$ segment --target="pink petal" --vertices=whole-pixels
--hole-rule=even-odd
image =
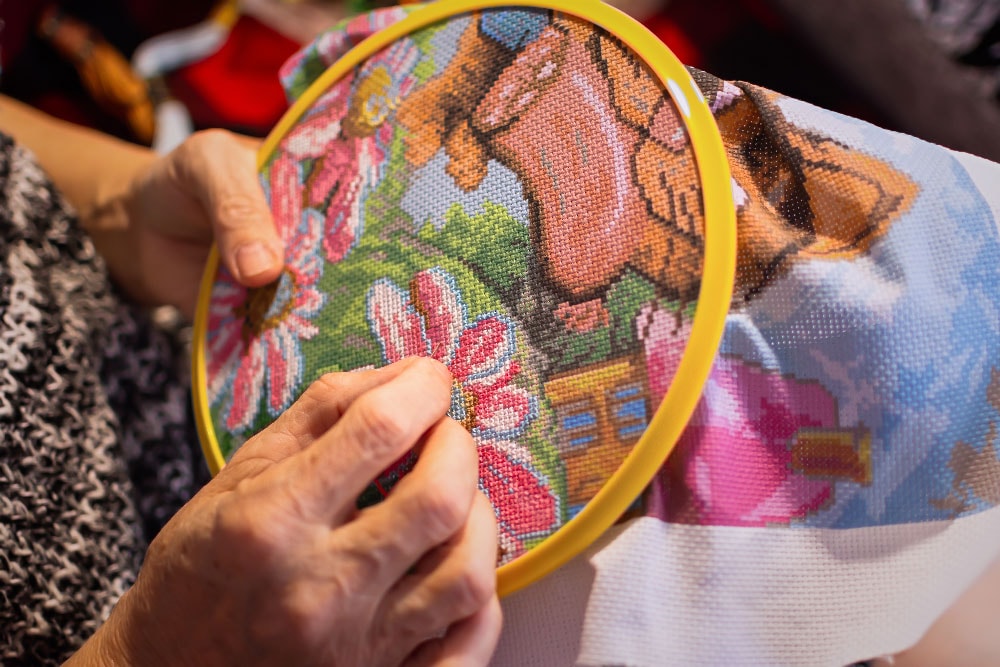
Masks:
[[[740,525],[761,526],[782,523],[787,524],[793,519],[805,517],[823,506],[830,498],[833,492],[832,484],[829,480],[812,479],[799,474],[790,474],[770,497],[766,499],[750,512],[740,518]]]
[[[271,208],[277,230],[281,238],[286,241],[292,239],[298,228],[302,213],[303,185],[300,180],[300,174],[298,164],[285,154],[281,154],[272,164],[270,173],[271,185]]]
[[[299,377],[301,373],[301,360],[298,348],[298,338],[288,326],[281,325],[265,334],[267,338],[268,386],[268,405],[273,416],[279,414],[291,404],[293,392],[297,387]]]
[[[325,301],[324,294],[313,288],[309,287],[300,290],[295,297],[293,314],[297,316],[312,316],[317,314]],[[311,336],[299,335],[303,338],[311,338]]]
[[[385,157],[385,152],[379,148],[374,137],[368,137],[356,140],[355,148],[357,156],[356,169],[359,176],[359,190],[368,186],[378,180],[381,163]],[[384,127],[389,124],[384,124],[379,127]]]
[[[328,88],[319,99],[323,102],[319,104],[315,104],[308,113],[308,120],[314,123],[312,132],[319,132],[326,136],[332,134],[339,137],[342,120],[348,110],[351,92],[354,85],[354,71],[344,75],[339,81]],[[327,129],[328,126],[335,126],[337,130]]]
[[[263,375],[264,371],[261,341],[258,339],[250,343],[239,366],[234,380],[233,391],[233,402],[226,420],[226,428],[231,431],[236,431],[248,428],[256,417],[261,397]]]
[[[302,219],[292,239],[286,239],[286,248],[287,266],[296,271],[297,284],[301,285],[314,285],[319,280],[322,270],[322,259],[316,251],[321,242],[325,217],[321,212],[315,209],[309,208],[304,211]]]
[[[532,397],[529,392],[519,387],[511,386],[497,387],[485,394],[476,394],[477,400],[475,409],[476,427],[498,433],[516,433],[525,427],[532,413]]]
[[[381,162],[387,158],[387,150],[382,148],[389,146],[393,137],[393,123],[383,123],[377,130],[374,136],[373,149],[373,154],[377,161]]]
[[[242,325],[234,320],[225,326],[217,328],[210,335],[208,346],[209,350],[207,357],[206,370],[208,377],[209,393],[213,401],[229,373],[224,371],[232,366],[241,351],[242,345]]]
[[[210,314],[228,316],[232,314],[232,308],[243,303],[246,296],[246,288],[236,283],[234,278],[224,269],[220,269],[218,278],[212,289],[210,305]]]
[[[521,371],[521,364],[515,359],[511,359],[509,362],[502,364],[500,368],[495,372],[478,379],[470,379],[465,382],[463,386],[467,389],[473,392],[477,396],[477,400],[486,400],[491,393],[510,384],[515,376]]]
[[[327,259],[332,262],[337,262],[344,258],[357,241],[349,225],[344,225],[334,233],[329,234],[324,237],[324,249]]]
[[[223,343],[231,332],[241,332],[242,320],[235,317],[235,309],[244,303],[246,296],[246,291],[241,288],[237,298],[229,298],[216,301],[216,297],[219,293],[218,289],[213,291],[212,300],[209,307],[209,319],[207,329],[207,337],[210,353],[214,354],[215,351],[221,344],[228,348],[228,343]]]
[[[430,347],[423,331],[423,323],[418,314],[411,309],[405,293],[389,280],[380,280],[369,291],[367,302],[368,319],[374,334],[382,348],[385,359],[390,364],[409,356],[430,356]]]
[[[558,527],[559,519],[558,503],[551,489],[531,465],[530,454],[512,443],[487,441],[478,444],[480,485],[490,500],[495,510],[500,528],[519,540],[532,536],[544,535]]]
[[[653,512],[669,521],[695,522],[704,525],[761,526],[805,517],[828,502],[833,488],[830,480],[811,478],[792,470],[789,440],[802,427],[836,426],[836,405],[832,396],[818,383],[783,375],[734,358],[721,358],[713,369],[699,405],[672,455],[669,488],[662,486],[663,500]]]
[[[690,333],[690,320],[684,318],[679,328],[676,312],[666,310],[655,304],[646,304],[635,318],[636,331],[644,347],[651,395],[657,404],[665,395],[671,384],[684,352]]]
[[[459,290],[453,278],[439,267],[419,272],[411,284],[411,297],[415,310],[423,316],[426,329],[426,334],[431,346],[431,356],[447,365],[452,362],[465,322],[466,314]]]
[[[510,362],[514,352],[515,340],[513,324],[498,316],[492,315],[481,319],[461,333],[455,358],[450,367],[454,377],[461,382],[490,378],[495,375],[503,373]]]
[[[327,107],[309,117],[294,128],[282,145],[283,150],[293,159],[298,160],[323,157],[328,151],[328,147],[339,139],[341,131],[341,120],[346,110],[345,104],[337,104],[338,101],[346,102],[346,96],[342,90],[346,81],[342,80],[318,101],[317,107]]]
[[[334,262],[342,260],[354,245],[359,235],[362,216],[359,193],[362,186],[362,178],[359,170],[358,157],[353,150],[355,139],[346,139],[335,144],[324,160],[312,183],[311,199],[318,203],[325,200],[332,193],[326,212],[323,246],[328,260]]]
[[[333,198],[330,208],[335,210],[344,206],[345,193],[353,191],[356,187],[355,182],[358,178],[356,167],[357,160],[353,147],[353,140],[343,139],[330,144],[328,149],[321,159],[319,166],[315,168],[310,179],[310,204],[318,204],[325,201],[333,193]]]
[[[309,340],[319,333],[319,330],[315,323],[293,312],[282,325],[287,330],[293,332],[296,337],[300,340]]]
[[[356,199],[344,203],[339,195],[332,200],[327,212],[326,221],[326,227],[323,237],[323,247],[328,261],[337,262],[344,258],[355,244],[359,235],[361,215],[360,204]]]
[[[686,462],[684,477],[687,486],[711,519],[706,522],[715,525],[740,525],[742,516],[747,515],[776,492],[791,473],[789,466],[789,452],[783,447],[769,447],[749,423],[744,430],[735,432],[725,428],[690,426],[678,444],[677,460]]]
[[[502,554],[499,565],[505,564],[522,555],[526,550],[523,542],[516,537],[508,528],[502,525],[498,525],[498,546]]]

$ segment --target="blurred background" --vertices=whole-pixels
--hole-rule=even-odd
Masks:
[[[0,0],[0,91],[54,115],[166,151],[195,128],[223,127],[254,136],[265,136],[287,107],[276,73],[286,58],[337,20],[381,3],[358,0],[335,2],[319,0],[54,0]],[[1000,0],[618,0],[614,3],[640,20],[669,45],[684,63],[727,79],[746,81],[940,144],[1000,162],[1000,103],[997,96],[1000,59]]]

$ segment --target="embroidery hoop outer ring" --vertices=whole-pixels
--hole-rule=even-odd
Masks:
[[[281,140],[319,96],[354,67],[394,41],[424,27],[459,14],[504,7],[547,9],[571,15],[599,26],[621,40],[646,63],[670,95],[688,132],[702,185],[705,228],[703,275],[689,339],[670,387],[642,436],[602,488],[577,515],[537,546],[497,570],[497,590],[502,598],[544,577],[587,548],[624,513],[645,488],[675,446],[697,404],[719,346],[732,295],[736,257],[735,211],[730,172],[720,133],[705,98],[685,68],[668,47],[636,20],[599,0],[439,0],[417,10],[359,43],[318,77],[285,114],[265,140],[257,155],[258,168],[262,168]],[[207,395],[206,340],[209,303],[219,263],[217,248],[213,246],[202,278],[195,317],[192,359],[193,403],[202,448],[213,476],[226,464],[214,432]]]

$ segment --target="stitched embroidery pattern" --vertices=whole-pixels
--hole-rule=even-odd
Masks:
[[[382,364],[388,360],[367,315],[369,290],[382,280],[410,303],[417,275],[447,277],[465,309],[464,327],[494,315],[514,327],[511,385],[537,399],[537,411],[516,438],[479,437],[483,471],[487,442],[516,442],[538,479],[545,479],[562,524],[585,505],[640,435],[672,380],[688,334],[698,284],[703,224],[687,138],[661,91],[621,44],[588,26],[551,13],[493,11],[461,17],[413,34],[394,54],[420,52],[407,73],[380,79],[370,117],[385,119],[376,130],[377,175],[359,191],[360,216],[342,261],[326,264],[321,282],[328,301],[314,321],[322,334],[302,342],[305,381],[321,372]],[[923,281],[910,280],[909,267],[926,262],[931,231],[962,214],[977,220],[979,201],[954,161],[913,140],[890,135],[746,84],[732,84],[692,71],[717,121],[730,158],[738,222],[738,263],[734,299],[721,354],[700,406],[659,480],[644,497],[645,513],[669,521],[704,525],[857,527],[960,517],[995,506],[996,408],[982,401],[996,353],[979,348],[993,325],[987,305],[995,294],[995,241],[973,225],[941,237],[970,239],[949,263],[937,263]],[[352,21],[312,45],[284,74],[293,96],[375,23],[385,25],[407,13],[394,10]],[[968,361],[969,388],[949,386],[950,371],[935,360],[944,351]],[[405,459],[373,485],[367,500],[380,498],[413,461]],[[969,323],[959,326],[952,301],[938,296],[960,284]],[[244,433],[222,434],[227,452],[268,421],[262,417]],[[963,397],[985,407],[988,416],[970,422],[961,408]],[[262,174],[271,189],[281,154],[280,150]],[[743,456],[727,456],[730,441],[752,444]],[[376,70],[380,53],[346,77]],[[312,163],[302,160],[302,188],[309,188]],[[929,396],[952,417],[930,410]],[[739,478],[755,483],[726,487]],[[347,116],[348,98],[337,113]]]
[[[411,34],[364,62],[322,94],[269,158],[261,176],[288,251],[288,269],[275,286],[246,292],[221,271],[212,296],[208,341],[209,399],[217,433],[225,455],[270,421],[323,372],[383,365],[414,354],[436,358],[449,366],[456,380],[450,415],[468,428],[479,445],[481,487],[495,505],[501,537],[501,563],[517,557],[581,510],[616,469],[644,431],[655,409],[640,326],[645,309],[665,312],[672,325],[658,329],[665,353],[655,367],[655,382],[670,382],[684,348],[697,294],[704,224],[692,154],[676,111],[662,87],[625,47],[603,31],[576,19],[537,10],[495,11],[459,17]],[[386,470],[358,500],[363,505],[382,498],[415,461],[410,454]],[[296,61],[300,73],[314,61],[305,55]]]

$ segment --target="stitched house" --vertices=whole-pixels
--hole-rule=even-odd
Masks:
[[[554,378],[545,384],[545,393],[556,415],[557,423],[556,446],[566,468],[567,502],[570,517],[578,513],[620,465],[644,431],[652,414],[645,366],[641,356],[622,358],[586,367]]]

